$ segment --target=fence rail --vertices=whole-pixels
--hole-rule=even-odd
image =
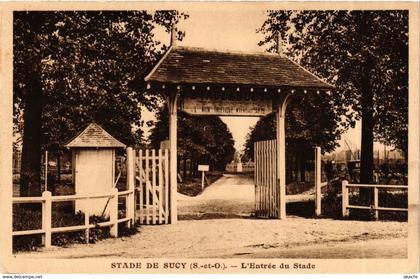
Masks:
[[[408,191],[408,185],[389,185],[367,184],[350,184],[345,179],[342,183],[342,213],[343,217],[349,216],[349,209],[375,210],[375,220],[379,219],[379,211],[397,211],[408,212],[408,208],[398,208],[384,207],[379,205],[379,190],[384,189],[400,189]],[[374,197],[372,206],[367,206],[353,205],[349,204],[349,188],[367,188],[374,189]]]
[[[98,227],[110,227],[110,233],[111,237],[117,237],[118,233],[118,223],[128,222],[128,226],[132,226],[134,221],[134,188],[124,191],[118,192],[118,189],[113,189],[110,193],[90,195],[78,195],[56,196],[52,196],[50,191],[44,191],[41,197],[13,197],[13,204],[42,203],[42,228],[40,229],[15,231],[11,232],[13,236],[18,236],[39,234],[43,234],[43,244],[46,248],[51,246],[51,237],[52,233],[66,232],[81,231],[85,230],[85,238],[87,243],[89,240],[89,230]],[[94,224],[90,224],[90,215],[87,207],[84,213],[84,224],[75,226],[57,227],[52,228],[52,203],[55,202],[98,199],[101,198],[110,198],[110,202],[109,221],[106,221]],[[126,196],[126,201],[125,205],[126,215],[124,218],[118,218],[118,198]]]

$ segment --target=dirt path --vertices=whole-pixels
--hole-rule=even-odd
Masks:
[[[209,186],[199,195],[194,197],[178,194],[178,216],[180,220],[220,218],[240,218],[252,216],[255,208],[255,188],[253,178],[245,174],[224,174],[221,178]],[[306,202],[314,200],[314,191],[312,189],[308,191],[293,195],[286,195],[287,203]],[[293,208],[288,214],[293,214]]]
[[[291,217],[285,220],[229,219],[195,220],[181,221],[176,225],[150,226],[141,227],[141,232],[133,236],[115,239],[109,239],[90,245],[79,244],[69,248],[56,248],[42,252],[16,254],[20,257],[67,258],[88,258],[93,257],[162,258],[222,258],[239,257],[244,258],[267,257],[285,258],[289,257],[310,258],[326,258],[335,257],[350,258],[373,257],[379,258],[406,257],[406,250],[407,224],[398,222],[374,222],[348,221],[324,219],[309,219]]]
[[[178,199],[178,215],[180,220],[193,219],[220,218],[248,217],[253,213],[254,207],[255,192],[254,188],[253,179],[245,175],[230,175],[226,174],[208,187],[199,195],[194,197],[190,197],[179,194]]]
[[[371,222],[305,218],[290,216],[285,220],[269,220],[249,218],[254,208],[254,188],[252,179],[245,176],[225,175],[209,187],[200,195],[196,197],[179,196],[178,212],[180,220],[177,225],[143,226],[140,232],[133,236],[106,240],[90,245],[81,244],[68,248],[56,248],[35,253],[18,253],[17,257],[72,258],[111,257],[144,258],[229,258],[233,257],[250,258],[405,258],[407,254],[407,223],[399,222]],[[289,201],[295,201],[297,195],[287,197]],[[224,217],[218,219],[213,217]]]

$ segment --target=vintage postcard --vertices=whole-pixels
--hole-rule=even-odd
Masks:
[[[5,274],[93,273],[271,273],[280,274],[303,273],[398,273],[414,279],[419,268],[419,2],[40,2],[0,3],[1,69],[0,97],[1,271]]]

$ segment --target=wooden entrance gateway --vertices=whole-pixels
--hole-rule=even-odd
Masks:
[[[175,46],[176,41],[172,39],[172,45],[152,70],[144,79],[147,85],[147,90],[160,95],[166,99],[170,114],[169,119],[169,140],[170,144],[169,153],[170,162],[169,173],[169,222],[173,224],[177,223],[177,204],[176,200],[177,186],[177,113],[179,109],[191,114],[199,115],[240,116],[263,116],[272,112],[276,112],[277,128],[277,148],[271,159],[276,161],[275,167],[263,175],[261,179],[272,181],[276,186],[276,191],[260,192],[264,195],[272,194],[276,203],[272,203],[271,217],[282,219],[286,218],[285,163],[285,113],[288,102],[293,98],[297,98],[302,94],[318,94],[335,88],[280,54],[254,53],[240,53],[213,51],[197,48]]]

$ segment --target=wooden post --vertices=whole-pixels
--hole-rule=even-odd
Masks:
[[[154,149],[152,149],[152,183],[151,187],[152,191],[152,223],[155,224],[156,224],[156,215],[157,213],[156,208],[158,203],[156,199],[157,196],[156,191],[156,150]]]
[[[159,185],[158,190],[159,188],[158,205],[158,212],[159,224],[162,224],[163,218],[162,214],[164,213],[162,211],[163,207],[162,209],[163,200],[162,202],[163,196],[163,187],[164,189],[163,175],[162,166],[163,168],[162,161],[162,149],[159,149],[158,152],[158,181]]]
[[[168,153],[168,149],[165,149],[164,152],[164,158],[165,164],[164,162],[165,175],[164,179],[165,183],[165,189],[164,193],[165,199],[165,224],[168,224],[168,220],[169,220],[168,216],[169,212],[169,205],[168,207],[169,201],[169,161],[168,163],[169,158]]]
[[[276,130],[277,148],[277,182],[278,186],[277,187],[279,191],[278,198],[279,199],[277,203],[279,207],[279,212],[278,219],[286,219],[286,180],[285,182],[286,174],[286,169],[285,162],[286,156],[285,151],[285,143],[286,139],[285,134],[285,115],[287,103],[289,95],[288,95],[279,101],[277,110],[276,114],[277,124]]]
[[[132,193],[130,192],[126,197],[126,217],[127,217],[131,219],[128,223],[128,227],[132,227],[134,223],[135,205],[135,194],[134,190],[135,184],[135,173],[134,169],[135,165],[134,160],[135,158],[133,149],[129,146],[126,151],[127,155],[127,189],[128,191],[132,191]]]
[[[169,130],[170,152],[170,220],[171,224],[177,224],[177,97],[177,92],[173,92],[169,98],[169,110],[170,114],[169,121]]]
[[[45,174],[44,181],[45,185],[44,187],[44,191],[48,191],[48,163],[48,152],[46,149],[45,154],[45,171],[44,169]]]
[[[316,216],[320,216],[321,214],[321,200],[322,196],[321,189],[321,148],[319,147],[315,147],[315,164],[314,168],[315,172],[315,212]]]
[[[204,171],[202,171],[202,185],[201,183],[202,187],[202,192],[204,189]]]
[[[378,209],[379,205],[379,191],[378,187],[375,186],[374,189],[374,205],[375,215],[375,219],[378,220],[379,218],[379,213]]]
[[[45,190],[42,194],[44,201],[42,209],[42,227],[44,231],[43,243],[46,248],[50,248],[51,246],[51,226],[52,206],[52,196],[51,192]]]
[[[347,189],[348,182],[347,180],[343,180],[342,183],[342,216],[344,217],[348,217],[349,213],[348,208],[347,210],[348,202],[348,187]]]
[[[112,196],[110,204],[110,221],[112,224],[110,228],[110,236],[113,237],[117,237],[118,235],[118,190],[117,188],[113,188],[111,191]]]
[[[145,212],[146,224],[149,224],[150,218],[150,187],[149,168],[149,151],[147,148],[145,151],[145,200],[146,208]]]
[[[140,224],[143,224],[144,222],[144,217],[145,213],[144,208],[144,197],[145,193],[144,192],[146,187],[144,186],[143,175],[143,154],[142,150],[139,150],[139,159],[138,163],[139,183],[139,206]]]
[[[85,241],[87,245],[89,242],[89,234],[90,230],[89,227],[90,223],[90,219],[89,206],[87,206],[84,211],[84,224],[86,228],[85,231]]]

